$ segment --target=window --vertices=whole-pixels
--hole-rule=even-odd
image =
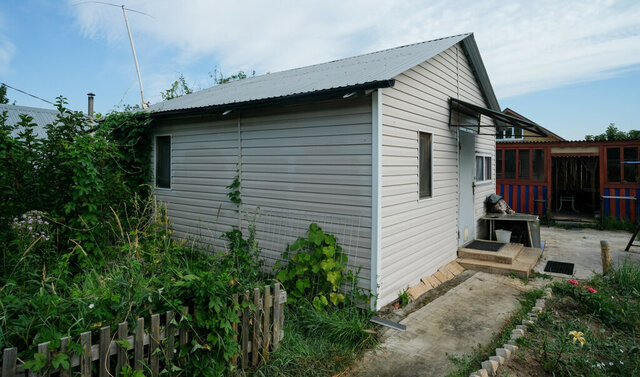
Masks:
[[[155,183],[158,188],[171,188],[171,136],[156,136],[155,140],[156,144],[155,163]]]
[[[419,199],[432,197],[432,134],[421,132],[419,134]]]
[[[545,179],[545,174],[544,170],[545,158],[544,149],[533,149],[532,170],[532,178],[537,181],[541,181]]]
[[[476,171],[475,182],[481,182],[490,181],[492,177],[491,176],[491,156],[476,156]]]
[[[507,179],[515,179],[516,175],[516,149],[504,150],[504,163],[505,167],[504,178]]]
[[[607,148],[607,178],[608,182],[620,182],[620,148]]]
[[[522,140],[523,138],[523,133],[522,128],[518,127],[501,127],[503,128],[498,128],[496,138],[499,140]]]
[[[634,183],[638,182],[638,164],[637,166],[638,158],[638,147],[625,147],[623,151],[624,165],[623,164],[624,174],[624,181],[630,183]]]
[[[502,150],[497,150],[496,153],[496,177],[497,179],[501,179],[502,177],[502,167],[503,163],[502,154],[503,156]]]
[[[529,179],[530,163],[529,165],[530,157],[530,150],[519,150],[518,153],[519,158],[518,169],[518,179],[522,179],[524,180]]]

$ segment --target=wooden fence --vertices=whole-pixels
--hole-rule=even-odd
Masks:
[[[38,353],[45,355],[47,366],[37,372],[24,370],[24,361],[18,359],[18,348],[7,348],[3,350],[2,360],[1,377],[36,376],[52,376],[69,377],[76,374],[85,377],[97,375],[101,377],[118,376],[124,366],[131,365],[133,369],[150,371],[153,377],[157,377],[164,366],[165,360],[169,361],[174,358],[176,340],[180,347],[189,342],[189,330],[182,328],[176,329],[173,310],[161,315],[156,313],[151,316],[150,329],[145,332],[145,318],[138,318],[134,332],[130,335],[127,322],[120,323],[112,336],[110,327],[102,327],[99,331],[99,340],[97,344],[92,344],[92,332],[85,332],[80,335],[79,343],[84,351],[81,355],[71,355],[68,349],[70,337],[60,338],[60,347],[56,350],[50,350],[50,342],[38,344]],[[238,312],[240,323],[232,325],[237,333],[235,337],[240,347],[232,362],[235,366],[239,363],[242,369],[257,365],[268,358],[270,352],[278,348],[279,343],[283,336],[283,309],[286,302],[286,292],[280,289],[280,284],[275,284],[271,295],[271,286],[264,286],[263,295],[258,287],[252,292],[246,291],[241,297],[233,294],[233,300],[241,308]],[[68,353],[70,369],[54,368],[50,363],[59,353]],[[186,309],[181,316],[189,314]]]

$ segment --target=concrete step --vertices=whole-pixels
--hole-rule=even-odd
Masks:
[[[463,268],[495,274],[507,275],[514,274],[519,277],[528,278],[530,273],[538,261],[542,253],[541,249],[533,248],[523,248],[522,250],[512,263],[508,264],[485,260],[466,258],[459,258],[456,260]]]
[[[467,248],[463,246],[458,249],[458,258],[480,260],[505,264],[512,264],[522,251],[524,247],[522,244],[512,243],[506,244],[496,252],[479,250]],[[485,242],[498,243],[495,241],[480,240]]]

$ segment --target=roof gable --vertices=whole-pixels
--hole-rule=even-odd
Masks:
[[[489,82],[472,34],[468,33],[399,47],[357,56],[280,72],[267,74],[219,85],[150,106],[149,111],[163,112],[212,107],[315,93],[333,89],[348,88],[362,85],[387,82],[402,73],[428,60],[463,40],[463,49],[468,56],[483,92],[491,108],[499,109]]]

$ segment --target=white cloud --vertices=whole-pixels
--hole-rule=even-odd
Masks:
[[[198,0],[185,3],[168,0],[145,1],[130,0],[127,7],[151,14],[155,18],[129,13],[135,40],[153,45],[159,60],[161,52],[170,56],[164,72],[148,72],[156,78],[171,76],[198,60],[210,61],[209,71],[218,63],[228,74],[240,69],[272,72],[450,35],[473,31],[497,95],[502,98],[615,75],[618,71],[640,63],[640,1],[565,1],[545,0],[532,2],[472,1],[343,1],[328,0],[321,2],[210,1]],[[78,23],[87,36],[115,41],[127,39],[120,9],[98,4],[87,4],[72,7],[77,13]]]
[[[13,43],[4,35],[3,31],[5,22],[2,14],[0,14],[0,74],[5,74],[9,73],[11,69],[10,64],[15,52],[15,47]]]

